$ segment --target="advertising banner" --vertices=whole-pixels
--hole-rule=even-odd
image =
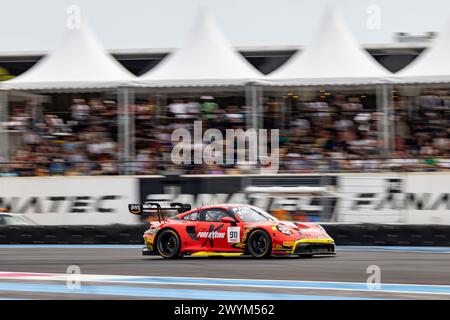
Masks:
[[[401,199],[403,191],[404,178],[396,176],[370,175],[340,175],[337,192],[339,197],[337,207],[337,222],[352,223],[364,222],[365,223],[405,223],[406,218],[403,211]]]
[[[407,177],[404,182],[403,207],[405,214],[405,222],[413,224],[445,224],[450,225],[450,174],[446,173],[410,173]]]
[[[446,173],[403,173],[396,175],[341,175],[339,179],[337,212],[338,222],[355,223],[353,222],[376,223],[432,224],[450,224],[450,175]]]
[[[6,208],[13,218],[16,214],[19,218],[24,215],[27,219],[16,219],[26,223],[48,225],[98,225],[120,223],[125,224],[139,222],[136,217],[127,212],[127,204],[138,201],[138,179],[128,177],[29,177],[2,177],[0,181],[0,207]]]
[[[332,176],[320,176],[316,175],[306,176],[287,176],[283,175],[265,176],[191,176],[156,178],[140,178],[140,198],[142,202],[148,201],[168,203],[173,202],[189,203],[194,208],[214,204],[226,203],[251,204],[269,212],[282,219],[308,221],[329,221],[335,213],[336,198],[334,196],[315,194],[317,195],[271,196],[244,191],[250,186],[270,187],[279,186],[328,186],[334,190],[336,186],[336,178]]]
[[[0,208],[7,212],[0,213],[0,225],[7,215],[28,224],[59,225],[99,225],[119,223],[126,224],[138,223],[139,219],[127,212],[127,204],[149,201],[165,203],[178,202],[191,204],[192,208],[221,203],[253,204],[285,220],[322,222],[357,223],[446,224],[450,225],[450,173],[405,173],[375,174],[304,175],[257,175],[227,176],[215,175],[148,177],[29,177],[4,177],[0,179]],[[331,192],[308,194],[291,194],[269,195],[251,190],[277,187],[300,187],[323,187]]]

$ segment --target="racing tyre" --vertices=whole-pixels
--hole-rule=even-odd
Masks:
[[[248,239],[247,246],[248,251],[253,257],[258,258],[266,258],[271,256],[272,250],[272,242],[270,237],[268,233],[262,230],[256,230],[250,234]]]
[[[180,257],[180,250],[181,244],[180,239],[177,233],[174,230],[168,229],[162,231],[158,236],[156,245],[157,251],[163,258],[171,259]]]

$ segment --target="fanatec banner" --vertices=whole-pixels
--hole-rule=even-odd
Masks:
[[[253,176],[231,177],[208,176],[150,179],[140,179],[140,201],[186,202],[195,207],[217,203],[246,203],[253,204],[273,213],[286,211],[290,214],[276,215],[280,218],[310,221],[352,223],[393,223],[416,224],[450,224],[450,173],[412,173],[382,174],[375,173],[371,174],[304,175],[280,176]],[[321,195],[289,196],[270,197],[244,192],[247,186],[322,186],[334,192]]]
[[[0,181],[0,207],[6,208],[10,213],[26,216],[28,222],[45,225],[93,225],[121,223],[126,224],[139,222],[137,218],[128,213],[127,204],[138,200],[138,180],[130,177],[9,177],[2,177]]]
[[[24,216],[36,224],[51,225],[59,225],[132,224],[140,221],[126,210],[128,204],[148,201],[168,203],[173,202],[189,203],[193,208],[212,204],[225,203],[252,204],[272,213],[281,219],[321,222],[356,223],[450,224],[450,173],[410,173],[376,174],[363,174],[307,175],[283,175],[223,176],[219,175],[135,177],[0,177],[0,207],[6,208],[9,212],[0,215]],[[300,187],[324,187],[328,192],[301,195],[283,194],[275,196],[249,191],[249,187]]]
[[[435,172],[437,173],[405,173],[394,175],[367,174],[361,175],[340,175],[338,191],[339,198],[336,210],[338,214],[338,222],[352,223],[356,222],[377,223],[437,224],[450,224],[450,173]]]

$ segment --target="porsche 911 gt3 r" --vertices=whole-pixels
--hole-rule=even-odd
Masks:
[[[254,206],[249,205],[231,204],[212,205],[191,210],[189,205],[174,203],[168,208],[163,208],[157,203],[147,203],[143,204],[129,204],[130,213],[141,215],[147,212],[157,212],[159,222],[150,222],[150,228],[143,234],[145,245],[143,251],[144,255],[158,254],[165,258],[176,258],[185,255],[234,255],[249,254],[257,258],[264,258],[273,255],[284,255],[288,254],[310,256],[316,254],[335,254],[335,242],[320,225],[308,223],[296,223],[281,221],[264,211]],[[178,214],[170,218],[165,217],[162,211],[178,209]]]

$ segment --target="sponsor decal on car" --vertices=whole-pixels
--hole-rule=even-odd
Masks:
[[[228,243],[239,243],[240,241],[240,227],[229,227],[227,230],[227,239]]]
[[[223,227],[223,223],[216,228],[215,229],[213,224],[209,226],[209,231],[205,232],[201,231],[197,233],[197,238],[201,238],[206,239],[202,244],[201,247],[204,247],[208,242],[211,248],[215,247],[214,246],[214,240],[217,239],[222,239],[226,236],[224,232],[219,232],[219,230]]]
[[[212,232],[208,232],[204,231],[206,232],[198,232],[197,237],[198,238],[199,238],[218,239],[222,239],[225,237],[225,233],[221,232],[214,231]]]

